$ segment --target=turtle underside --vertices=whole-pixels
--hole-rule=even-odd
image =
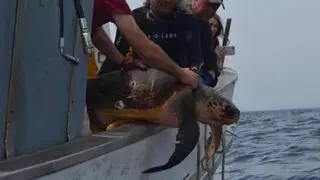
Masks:
[[[152,173],[171,168],[183,161],[192,151],[195,147],[199,138],[199,128],[197,122],[197,117],[195,105],[195,99],[190,88],[179,83],[176,78],[165,73],[154,69],[150,69],[146,71],[135,70],[126,72],[122,71],[116,71],[102,75],[96,79],[90,80],[87,85],[87,107],[90,109],[103,109],[104,113],[113,117],[120,118],[129,117],[135,119],[143,119],[146,114],[154,114],[149,116],[153,120],[161,125],[166,119],[156,117],[165,111],[167,111],[164,114],[174,113],[174,121],[178,121],[177,126],[179,129],[176,138],[177,143],[174,152],[167,163],[164,165],[151,168],[142,173]]]

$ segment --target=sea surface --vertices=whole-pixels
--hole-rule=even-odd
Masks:
[[[304,110],[289,110],[273,111],[253,112],[243,113],[239,125],[236,130],[237,137],[233,143],[226,159],[225,180],[320,180],[320,109],[306,109]],[[217,174],[215,180],[218,179],[220,174]]]

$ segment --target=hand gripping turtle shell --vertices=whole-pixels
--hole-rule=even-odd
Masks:
[[[211,140],[207,156],[212,157],[217,150],[220,144],[222,125],[229,125],[237,122],[241,113],[236,106],[229,100],[219,95],[214,89],[201,83],[196,90],[192,90],[189,86],[179,83],[174,77],[156,69],[150,69],[146,71],[133,70],[131,71],[116,71],[102,75],[96,79],[88,81],[87,90],[87,104],[88,108],[93,108],[106,116],[109,116],[123,119],[140,120],[144,119],[158,124],[165,125],[170,127],[179,128],[178,133],[176,138],[177,142],[174,152],[167,163],[164,165],[151,168],[142,173],[152,173],[165,170],[174,167],[184,160],[193,150],[198,142],[200,133],[197,121],[199,121],[210,126],[215,136]]]

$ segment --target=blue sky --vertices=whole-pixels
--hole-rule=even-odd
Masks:
[[[226,65],[238,71],[239,77],[234,96],[234,101],[243,110],[262,110],[279,109],[320,107],[320,34],[319,36],[320,28],[319,21],[320,13],[319,9],[320,5],[320,0],[280,0],[225,0],[226,10],[219,11],[224,19],[232,17],[232,23],[230,39],[232,44],[236,46],[236,55],[227,59]],[[144,1],[140,0],[126,0],[132,9],[138,7]]]

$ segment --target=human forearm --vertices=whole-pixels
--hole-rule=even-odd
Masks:
[[[102,28],[97,28],[96,32],[94,34],[92,39],[95,46],[101,53],[107,56],[108,56],[108,58],[118,64],[119,64],[122,62],[123,58],[122,54],[121,54],[112,42],[108,35],[105,32]]]

